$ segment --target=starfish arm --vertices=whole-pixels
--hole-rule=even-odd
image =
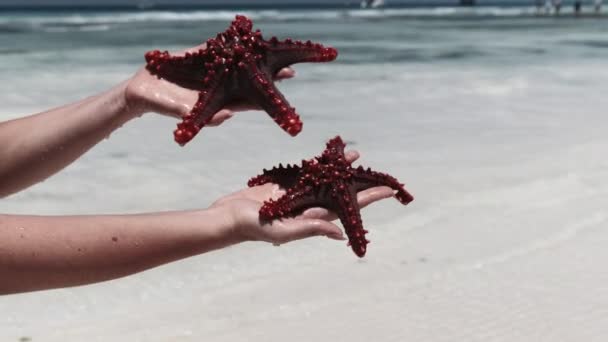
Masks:
[[[354,253],[359,257],[363,257],[366,252],[366,247],[369,242],[364,236],[368,232],[364,229],[360,213],[360,208],[357,201],[357,195],[355,189],[351,187],[344,181],[341,181],[334,186],[330,193],[334,200],[333,210],[338,216],[344,228],[349,240],[349,244]]]
[[[270,220],[288,216],[293,216],[308,208],[317,205],[317,202],[314,195],[314,190],[309,186],[301,186],[287,190],[285,195],[282,196],[276,200],[270,200],[265,202],[259,212],[261,220]]]
[[[272,79],[260,70],[255,63],[251,63],[248,68],[247,73],[250,75],[252,84],[252,92],[249,96],[253,102],[260,106],[283,130],[293,136],[297,135],[302,130],[302,123],[298,115],[293,108],[274,84]]]
[[[279,41],[275,36],[265,43],[265,48],[268,52],[268,64],[274,73],[281,69],[290,65],[305,62],[329,62],[335,60],[338,54],[336,49],[313,43],[310,41],[304,42],[287,39],[283,41]]]
[[[330,161],[334,161],[339,164],[343,165],[350,164],[346,159],[344,151],[346,145],[343,141],[340,136],[337,136],[332,139],[326,144],[326,148],[323,152],[321,156],[315,158],[322,163],[327,163]]]
[[[395,197],[403,204],[405,205],[413,201],[414,197],[404,188],[404,184],[400,183],[396,178],[384,173],[373,171],[368,168],[367,170],[360,166],[353,171],[353,181],[354,187],[357,192],[377,186],[387,186],[396,191]]]
[[[181,86],[191,89],[200,89],[204,88],[203,80],[208,76],[212,76],[214,72],[209,75],[209,59],[206,50],[201,49],[195,52],[187,53],[183,56],[172,56],[166,51],[162,52],[157,50],[147,52],[145,56],[146,63],[146,68],[153,74],[166,79]]]
[[[175,141],[182,146],[188,142],[212,119],[213,115],[223,108],[226,104],[226,100],[222,87],[225,76],[225,71],[219,71],[214,78],[208,78],[205,82],[205,88],[199,92],[199,96],[197,101],[190,112],[184,117],[182,122],[177,125],[177,128],[174,132]]]
[[[249,180],[248,185],[250,187],[261,185],[268,183],[275,183],[284,188],[288,188],[295,184],[298,174],[301,168],[299,166],[287,164],[285,167],[280,163],[279,167],[275,167],[270,170],[264,169],[262,174],[252,178]]]

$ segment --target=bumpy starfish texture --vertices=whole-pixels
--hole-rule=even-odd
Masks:
[[[174,132],[176,142],[183,145],[190,141],[211,119],[214,114],[230,103],[247,103],[261,108],[267,112],[282,129],[294,137],[302,130],[302,123],[298,115],[275,85],[273,79],[279,70],[293,64],[303,62],[328,62],[337,58],[337,50],[308,41],[304,42],[287,39],[280,41],[275,37],[264,41],[260,30],[252,31],[252,21],[244,16],[237,16],[226,31],[207,41],[205,49],[187,53],[183,56],[172,56],[166,51],[162,52],[157,50],[145,53],[147,68],[151,73],[184,87],[199,91],[199,99]]]
[[[310,160],[303,160],[301,166],[291,165],[275,167],[249,180],[248,185],[251,187],[268,183],[276,183],[285,189],[286,193],[275,201],[271,200],[265,202],[259,212],[261,220],[271,220],[296,215],[306,209],[313,207],[323,207],[337,214],[343,225],[349,240],[349,244],[356,255],[360,257],[364,256],[369,242],[364,235],[368,233],[363,227],[357,197],[358,192],[377,186],[388,186],[396,191],[395,196],[401,203],[405,205],[413,201],[413,196],[404,189],[403,185],[390,175],[366,169],[361,166],[353,168],[352,163],[346,160],[344,152],[345,145],[341,138],[337,136],[329,141],[323,154]]]

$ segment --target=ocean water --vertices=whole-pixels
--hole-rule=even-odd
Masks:
[[[303,118],[304,130],[295,140],[284,133],[262,112],[243,113],[218,128],[206,128],[183,149],[171,141],[175,121],[152,113],[129,123],[62,172],[21,193],[0,200],[0,212],[48,215],[141,212],[205,207],[219,197],[244,187],[248,178],[279,162],[294,162],[321,152],[325,141],[338,133],[362,154],[361,163],[392,174],[403,181],[417,199],[408,208],[389,200],[365,209],[363,217],[372,241],[366,259],[358,260],[343,244],[313,238],[277,248],[263,244],[243,244],[108,283],[0,298],[0,341],[16,341],[25,336],[35,341],[311,341],[367,340],[482,341],[575,341],[600,339],[607,334],[606,247],[607,200],[608,96],[608,21],[602,16],[573,17],[567,8],[563,17],[535,16],[533,8],[483,8],[472,9],[302,10],[244,11],[266,35],[316,40],[339,48],[339,59],[331,64],[296,65],[297,77],[279,85]],[[24,116],[100,92],[129,77],[142,65],[144,52],[153,49],[176,50],[191,46],[224,29],[236,11],[199,11],[91,12],[0,12],[0,120]]]

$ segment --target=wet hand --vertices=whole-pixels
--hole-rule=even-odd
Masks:
[[[193,106],[198,101],[198,91],[181,87],[164,79],[159,78],[151,73],[144,67],[137,72],[128,82],[125,92],[125,97],[127,106],[134,116],[140,116],[147,112],[154,112],[178,118],[182,117],[190,112]],[[236,112],[260,109],[244,103],[235,102],[216,113],[208,124],[208,126],[215,126],[219,125],[229,118],[233,117]],[[283,80],[295,77],[295,71],[290,68],[282,68],[275,76],[275,80]],[[183,55],[187,52],[197,51],[205,48],[205,44],[175,53],[176,56]]]
[[[265,222],[259,221],[259,210],[265,201],[271,199],[277,199],[286,192],[276,184],[269,183],[263,185],[245,189],[222,198],[214,203],[212,207],[225,209],[231,216],[233,220],[233,233],[245,241],[264,241],[276,244],[280,244],[315,236],[325,236],[332,239],[339,240],[345,239],[341,229],[330,221],[337,219],[336,215],[323,208],[311,208],[306,210],[298,216]],[[358,193],[358,202],[361,208],[380,200],[393,196],[393,189],[384,186],[367,189]],[[345,158],[352,162],[359,158],[358,151],[348,151]]]

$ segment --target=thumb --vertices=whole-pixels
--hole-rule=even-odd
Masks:
[[[206,124],[209,126],[218,126],[224,122],[225,121],[231,118],[234,114],[235,113],[230,110],[226,109],[221,110],[215,114],[213,116],[209,122]]]
[[[315,236],[326,236],[329,238],[336,240],[345,240],[344,236],[341,229],[333,223],[319,219],[293,219],[295,220],[284,221],[284,227],[275,231],[273,238],[274,242],[283,243]]]

